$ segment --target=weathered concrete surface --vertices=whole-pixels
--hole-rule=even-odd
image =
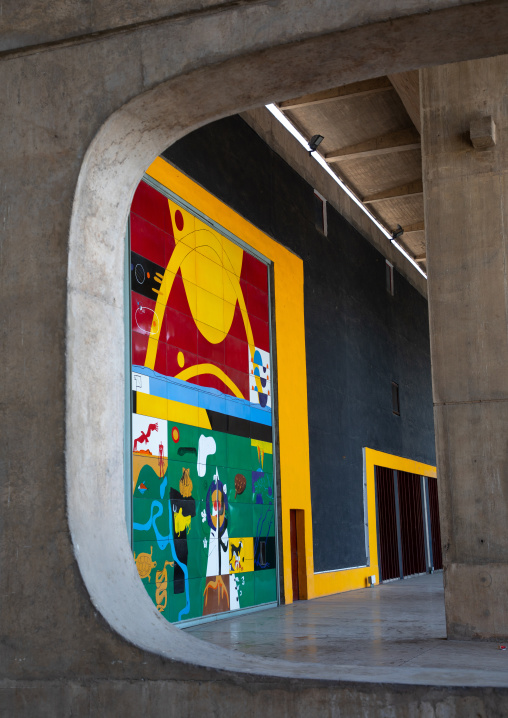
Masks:
[[[449,638],[505,638],[508,634],[508,605],[505,599],[508,588],[508,457],[507,448],[508,404],[508,291],[506,269],[508,213],[507,195],[508,163],[508,117],[507,94],[508,58],[502,57],[422,71],[422,104],[425,212],[429,267],[429,302],[438,471],[440,475],[440,502],[444,553],[447,627]],[[469,138],[470,121],[491,114],[499,130],[497,144],[487,150],[474,150]]]
[[[385,0],[374,3],[364,0],[348,0],[338,3],[333,0],[279,0],[272,2],[265,0],[156,0],[150,3],[134,0],[118,3],[101,0],[57,0],[51,4],[51,12],[43,0],[27,0],[21,4],[13,0],[6,0],[2,5],[0,20],[0,51],[22,50],[50,43],[62,43],[79,40],[101,33],[109,34],[129,31],[142,24],[169,24],[180,18],[192,24],[197,15],[220,14],[224,17],[238,11],[245,22],[254,27],[258,44],[266,43],[271,36],[281,43],[294,39],[337,30],[345,30],[400,18],[451,8],[456,10],[456,24],[462,23],[461,6],[466,4],[489,5],[489,0],[411,0]]]
[[[310,684],[297,679],[283,688],[275,683],[221,681],[207,682],[172,681],[165,679],[153,682],[104,680],[92,682],[62,681],[0,682],[0,717],[5,718],[27,718],[44,715],[101,717],[105,716],[132,717],[141,715],[177,717],[197,715],[281,718],[319,716],[338,718],[354,716],[389,716],[393,718],[504,718],[508,715],[506,704],[507,692],[502,689],[485,689],[480,697],[474,689],[446,689],[378,686],[374,689],[361,684],[347,683],[331,690],[321,682]]]
[[[259,673],[279,673],[266,690],[261,688],[264,678],[222,672],[198,665],[205,651],[154,616],[125,591],[136,577],[122,528],[123,392],[122,244],[130,198],[144,169],[160,151],[192,128],[228,113],[337,84],[434,63],[508,52],[508,8],[504,2],[465,4],[438,12],[398,18],[397,5],[381,5],[395,19],[377,24],[358,10],[358,26],[343,31],[342,3],[227,3],[221,12],[189,14],[175,19],[95,36],[90,3],[32,4],[23,19],[21,4],[2,5],[3,21],[16,10],[22,17],[6,48],[65,39],[61,43],[4,54],[0,82],[2,225],[0,252],[1,337],[0,570],[2,584],[0,614],[1,673],[5,678],[1,707],[4,715],[63,715],[71,713],[113,714],[127,700],[124,716],[163,705],[196,707],[208,696],[207,709],[258,713],[272,709],[309,711],[326,703],[330,716],[350,700],[349,715],[379,712],[385,701],[392,701],[401,715],[440,709],[442,716],[461,705],[487,705],[497,697],[485,688],[481,698],[470,698],[467,690],[423,690],[339,686],[336,674],[326,689],[290,680],[287,667],[258,666]],[[71,271],[68,276],[68,246],[73,198],[76,193]],[[116,622],[114,632],[95,608],[88,593],[103,612]],[[69,501],[65,490],[65,447],[68,461]],[[134,630],[138,645],[119,636]],[[72,545],[67,514],[75,526]],[[324,8],[327,23],[325,36],[320,11]],[[66,414],[64,392],[73,410]],[[129,22],[136,22],[136,4],[131,13]],[[246,660],[243,671],[255,670]],[[179,10],[197,6],[183,2]],[[150,646],[157,656],[138,646]],[[98,136],[84,163],[85,153]]]

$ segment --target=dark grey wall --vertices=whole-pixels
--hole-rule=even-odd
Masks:
[[[365,564],[362,447],[367,447],[432,464],[435,460],[427,301],[402,277],[395,273],[395,297],[385,289],[385,261],[382,255],[332,208],[328,207],[328,237],[324,237],[316,228],[313,189],[285,161],[272,151],[242,119],[234,115],[190,134],[166,151],[165,157],[262,230],[300,255],[304,259],[306,344],[315,571],[321,571]],[[391,381],[399,383],[401,416],[392,413]]]

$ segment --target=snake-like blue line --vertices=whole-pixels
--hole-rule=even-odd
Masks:
[[[161,535],[156,525],[156,519],[163,513],[163,505],[159,500],[153,500],[151,507],[150,519],[144,524],[133,523],[133,528],[142,531],[148,531],[153,526],[159,548],[163,550],[170,544],[174,560],[183,571],[185,580],[185,584],[186,606],[179,612],[178,619],[190,612],[190,600],[188,580],[188,567],[180,561],[177,556],[174,544],[174,539],[172,532],[173,517],[171,515],[169,521],[169,535],[165,537]],[[171,514],[171,509],[170,502],[168,499],[168,509]],[[158,512],[154,514],[154,507]]]

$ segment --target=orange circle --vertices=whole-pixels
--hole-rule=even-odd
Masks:
[[[177,427],[173,427],[172,430],[172,438],[175,443],[178,443],[180,437],[178,428]]]

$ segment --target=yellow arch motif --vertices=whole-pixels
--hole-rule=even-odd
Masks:
[[[170,258],[163,276],[156,276],[155,280],[161,284],[157,293],[156,308],[147,347],[145,366],[154,369],[162,323],[155,320],[156,313],[163,318],[176,274],[181,269],[185,290],[194,321],[201,334],[212,343],[221,343],[229,332],[237,301],[240,308],[252,360],[255,352],[254,339],[239,278],[243,256],[243,250],[221,235],[214,232],[200,220],[168,199],[174,230],[176,246]],[[213,367],[215,372],[199,370],[199,374],[212,373],[226,383],[236,396],[243,398],[235,384],[222,371],[210,364],[187,368],[176,378],[191,378],[189,371],[204,366]],[[175,218],[178,211],[183,219],[183,230],[178,230]],[[202,287],[205,282],[215,291],[215,295]]]
[[[175,376],[175,378],[185,381],[200,375],[207,374],[213,375],[220,379],[233,393],[238,398],[243,399],[244,397],[234,382],[219,368],[212,364],[206,363],[198,364],[187,368]]]

